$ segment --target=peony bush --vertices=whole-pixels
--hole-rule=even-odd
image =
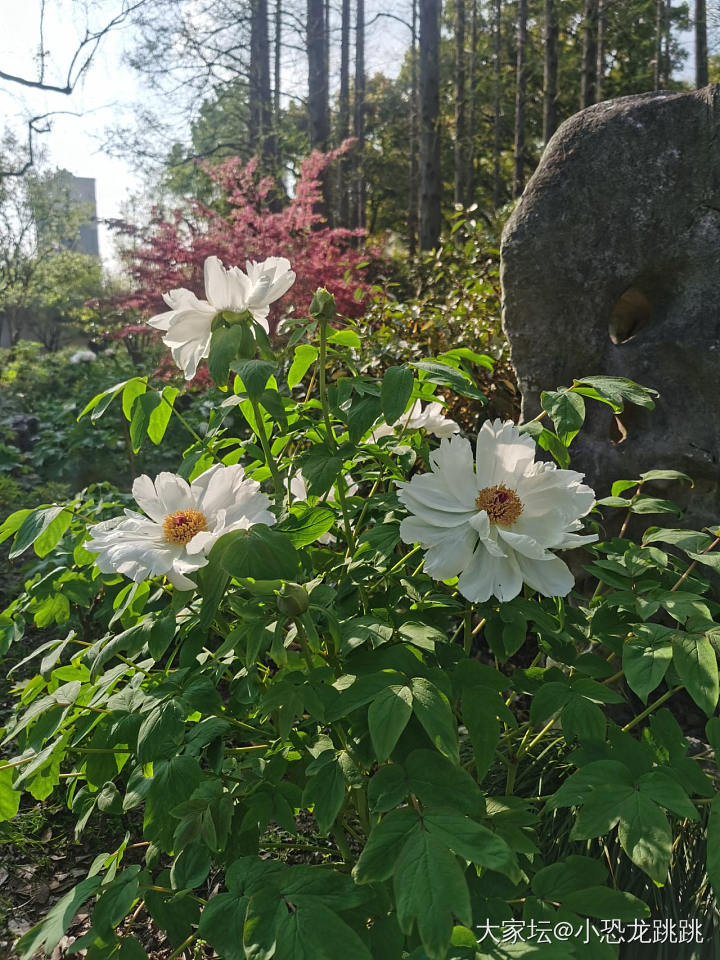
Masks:
[[[468,350],[390,366],[381,379],[355,367],[361,344],[353,321],[338,317],[333,295],[320,288],[292,331],[283,358],[268,337],[268,306],[288,294],[296,277],[284,258],[226,267],[213,255],[205,263],[205,301],[184,290],[163,290],[169,311],[152,319],[188,380],[204,364],[224,394],[201,434],[183,420],[176,388],[135,376],[90,399],[81,415],[95,421],[120,404],[134,449],[161,442],[172,416],[188,429],[188,446],[175,471],[135,480],[132,506],[92,485],[71,501],[15,512],[0,527],[15,559],[33,552],[43,563],[0,617],[2,651],[20,641],[27,622],[49,635],[22,663],[38,671],[16,683],[17,708],[4,733],[8,758],[0,763],[0,817],[13,818],[22,803],[61,797],[77,818],[77,842],[103,818],[116,818],[127,828],[122,844],[99,855],[88,872],[16,946],[23,960],[55,950],[81,904],[89,903],[90,925],[70,948],[92,960],[140,960],[147,955],[133,928],[143,911],[166,934],[171,958],[212,952],[226,960],[443,960],[451,958],[612,958],[623,942],[666,943],[696,951],[712,934],[712,891],[720,885],[720,808],[717,793],[719,601],[711,580],[718,567],[718,531],[648,525],[639,543],[628,536],[629,520],[674,516],[675,504],[652,494],[654,482],[689,482],[667,469],[621,480],[601,500],[570,466],[569,448],[584,422],[586,402],[653,407],[654,392],[629,381],[593,375],[542,395],[543,412],[528,424],[487,420],[472,438],[444,414],[451,397],[484,402],[466,367]],[[703,893],[690,914],[663,929],[656,893],[683,869],[677,859],[690,830],[698,831]],[[707,717],[705,753],[691,755],[676,703],[693,703]]]

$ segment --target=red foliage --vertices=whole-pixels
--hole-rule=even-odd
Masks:
[[[206,166],[206,171],[218,187],[218,201],[212,206],[192,201],[190,217],[176,209],[171,220],[155,217],[146,236],[125,254],[127,268],[134,281],[135,291],[119,300],[117,305],[124,309],[138,309],[147,316],[166,309],[161,294],[179,287],[187,287],[204,299],[203,264],[208,255],[217,255],[227,267],[236,265],[244,269],[246,259],[261,261],[271,256],[284,256],[289,260],[297,276],[296,282],[287,294],[271,308],[271,330],[275,329],[278,319],[293,306],[296,314],[306,315],[314,290],[324,285],[335,295],[339,313],[346,316],[358,315],[362,308],[356,297],[356,290],[367,291],[361,267],[368,254],[354,245],[356,238],[364,236],[363,231],[329,227],[317,211],[321,198],[320,175],[344,151],[344,147],[327,154],[314,153],[304,161],[290,202],[276,213],[270,208],[269,197],[275,186],[271,178],[259,178],[254,160],[245,165],[238,160],[230,160],[217,167]]]

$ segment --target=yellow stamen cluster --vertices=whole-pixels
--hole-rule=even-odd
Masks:
[[[180,510],[166,516],[163,521],[163,530],[166,540],[171,543],[178,545],[185,545],[199,532],[207,529],[207,521],[205,516],[202,512],[192,509]]]
[[[512,526],[522,514],[524,507],[522,502],[515,491],[507,488],[503,483],[495,486],[480,489],[475,501],[476,508],[480,511],[485,510],[491,523],[505,527]]]

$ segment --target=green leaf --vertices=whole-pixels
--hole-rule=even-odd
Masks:
[[[711,885],[716,897],[720,896],[720,794],[715,794],[711,802],[707,831],[706,848],[706,858],[707,872]]]
[[[126,421],[131,421],[133,407],[137,398],[145,393],[147,389],[147,378],[133,378],[126,383],[122,391],[122,408]]]
[[[710,641],[706,636],[676,633],[673,638],[673,663],[683,684],[697,705],[709,716],[713,714],[718,701],[719,691],[717,657]]]
[[[328,343],[337,344],[359,350],[363,344],[357,333],[353,330],[347,328],[342,330],[337,330],[328,336]]]
[[[0,770],[0,821],[4,821],[12,819],[18,812],[21,796],[21,792],[13,789],[13,777],[14,771],[11,769]]]
[[[656,689],[664,677],[673,655],[672,645],[668,637],[654,639],[642,637],[633,637],[623,644],[622,662],[627,682],[631,689],[646,703],[649,693]]]
[[[335,757],[334,751],[326,751],[331,755],[328,760],[318,771],[315,775],[308,778],[303,797],[303,803],[307,806],[314,805],[314,815],[321,833],[326,834],[332,827],[342,806],[345,799],[346,783],[342,769]]]
[[[31,509],[23,509],[14,512],[7,517],[0,527],[0,543],[7,539],[18,530],[27,516],[33,512]]]
[[[248,578],[259,580],[293,579],[298,569],[299,557],[290,539],[285,535],[262,524],[256,524],[248,530],[232,531],[220,537],[209,553],[209,559],[211,563],[215,562],[231,576],[241,579]]]
[[[693,487],[693,479],[687,475],[676,470],[650,470],[640,475],[640,479],[644,482],[660,480],[674,480],[687,482]]]
[[[213,380],[219,387],[226,387],[230,371],[230,366],[247,342],[248,338],[253,339],[246,323],[238,323],[227,327],[218,325],[212,333],[208,361],[208,369]]]
[[[415,368],[424,371],[424,379],[431,382],[450,387],[456,393],[465,397],[479,400],[484,403],[488,401],[485,395],[474,386],[467,375],[452,367],[434,360],[424,360],[410,364]]]
[[[152,443],[157,445],[162,441],[170,421],[173,412],[175,400],[179,392],[178,388],[171,386],[166,386],[160,395],[161,402],[158,405],[151,413],[147,427],[147,434]]]
[[[552,455],[561,468],[566,469],[570,464],[570,456],[565,445],[559,437],[553,432],[544,427],[537,437],[537,444]]]
[[[394,887],[398,924],[405,935],[410,935],[415,923],[429,960],[445,960],[451,936],[454,916],[467,927],[472,925],[472,913],[468,888],[459,863],[442,842],[436,839],[431,831],[418,830],[408,838],[397,860],[394,873]]]
[[[15,536],[12,549],[9,553],[9,558],[13,559],[20,555],[44,533],[58,516],[67,509],[62,506],[53,506],[35,509],[25,516]]]
[[[712,541],[711,537],[705,533],[680,529],[672,529],[651,527],[644,534],[642,539],[644,544],[659,542],[675,545],[686,551],[700,551],[708,547]]]
[[[629,507],[631,512],[642,515],[653,514],[680,514],[682,511],[680,507],[670,500],[662,499],[639,495],[633,499]]]
[[[376,773],[371,777],[368,787],[368,801],[371,812],[378,814],[386,813],[399,805],[409,793],[409,785],[403,769],[399,764],[388,764],[379,767]]]
[[[343,461],[341,457],[332,455],[326,447],[318,445],[310,449],[301,459],[301,466],[302,474],[307,484],[309,494],[313,496],[321,496],[329,491],[339,476],[343,466]]]
[[[300,548],[316,542],[323,535],[331,529],[335,521],[335,513],[327,507],[315,506],[311,507],[303,503],[295,503],[289,515],[273,529],[285,535],[295,548]]]
[[[458,766],[435,750],[420,749],[411,752],[403,764],[407,773],[406,787],[424,803],[439,807],[444,807],[474,816],[482,815],[486,806],[483,795],[474,779],[462,766]]]
[[[578,814],[570,836],[574,840],[590,839],[608,834],[618,822],[620,817],[620,808],[623,801],[632,797],[635,793],[634,787],[614,783],[610,783],[599,786],[586,796]]]
[[[72,511],[69,507],[60,511],[34,542],[34,551],[40,557],[45,557],[51,552],[60,541],[70,525],[73,517]]]
[[[175,858],[170,873],[171,884],[174,890],[194,889],[198,887],[204,882],[208,875],[211,863],[211,853],[207,846],[199,841],[193,841],[181,850]]]
[[[133,407],[129,430],[133,452],[138,452],[141,447],[149,426],[151,416],[161,403],[161,395],[153,390],[149,393],[144,393],[136,398]]]
[[[585,415],[585,403],[582,397],[576,393],[563,390],[545,392],[541,393],[541,406],[550,416],[553,421],[556,432],[562,443],[568,447],[584,423]]]
[[[143,721],[138,732],[137,747],[137,754],[138,762],[143,763],[172,758],[177,752],[177,748],[182,742],[184,735],[184,714],[182,708],[176,700],[169,700],[153,708]]]
[[[68,930],[80,906],[100,887],[101,877],[97,875],[85,879],[67,893],[54,905],[43,919],[20,938],[15,948],[22,960],[29,960],[42,949],[48,957]]]
[[[433,684],[424,678],[414,678],[411,682],[414,712],[434,746],[442,753],[456,763],[459,763],[459,753],[457,737],[457,725],[448,698]]]
[[[133,378],[115,385],[92,398],[77,417],[78,421],[88,413],[92,411],[91,420],[95,421],[101,417],[112,402],[130,383],[147,384],[147,378]],[[129,415],[125,418],[129,419]]]
[[[610,404],[618,413],[624,409],[624,401],[653,410],[655,404],[653,398],[659,395],[657,391],[640,385],[628,379],[603,376],[594,376],[572,381],[574,385],[592,387],[596,394],[596,398]],[[578,392],[588,395],[587,391],[581,388]]]
[[[274,957],[278,960],[337,960],[341,957],[345,960],[374,960],[356,932],[333,911],[318,901],[299,904],[294,912],[285,911],[277,933],[277,945]]]
[[[466,347],[459,347],[444,352],[437,357],[441,360],[447,359],[451,360],[455,359],[460,360],[464,359],[490,370],[494,368],[495,362],[488,354],[479,354]]]
[[[369,729],[378,762],[383,762],[389,757],[395,747],[411,716],[413,699],[411,690],[408,686],[392,685],[385,688],[371,703],[368,714]]]
[[[517,869],[512,851],[506,842],[499,836],[469,817],[454,810],[436,809],[427,806],[423,813],[423,823],[425,831],[430,831],[435,840],[446,846],[460,856],[482,866],[505,873],[516,873]]]
[[[589,857],[578,855],[570,855],[565,860],[551,864],[539,870],[532,880],[532,891],[538,898],[554,901],[564,901],[565,897],[575,891],[602,884],[607,880],[607,871],[603,864]]]
[[[291,389],[301,382],[307,371],[318,356],[318,349],[312,345],[306,344],[300,344],[295,348],[293,360],[288,373],[287,381],[288,385]]]
[[[671,775],[660,770],[654,770],[642,775],[638,782],[638,788],[641,793],[646,795],[653,801],[678,816],[692,820],[698,820],[698,813],[696,808],[689,798],[687,793]]]
[[[243,931],[248,901],[248,897],[235,895],[231,893],[222,893],[210,898],[201,915],[197,934],[203,939],[208,941],[218,954],[227,960],[246,960],[246,954],[243,945]]]
[[[406,365],[389,367],[385,372],[383,377],[381,394],[383,415],[388,425],[393,425],[404,412],[412,392],[414,379],[412,371]]]
[[[231,369],[236,371],[241,379],[246,393],[251,400],[259,400],[265,389],[269,379],[277,371],[277,365],[265,360],[251,359],[236,362]]]
[[[369,837],[352,872],[355,881],[360,884],[386,880],[392,875],[396,859],[409,835],[420,830],[418,815],[412,810],[406,807],[391,812],[373,827]]]
[[[629,921],[649,916],[650,912],[648,905],[630,893],[602,886],[592,886],[569,893],[563,899],[564,907],[582,915],[602,919],[617,919],[623,921]]]
[[[670,863],[672,848],[672,836],[667,818],[660,808],[642,793],[633,791],[632,795],[623,799],[619,806],[620,816],[618,835],[622,848],[634,863],[659,885],[665,882]],[[621,798],[616,797],[616,803]]]
[[[468,689],[464,691],[462,699],[462,717],[474,749],[477,780],[481,782],[493,762],[500,734],[500,728],[495,707],[490,696],[485,699],[478,695],[477,691]]]

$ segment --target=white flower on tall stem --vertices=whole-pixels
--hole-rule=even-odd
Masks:
[[[92,526],[88,531],[90,538],[83,546],[98,556],[95,562],[102,573],[119,573],[137,582],[163,574],[178,589],[187,590],[197,586],[186,576],[207,564],[207,555],[218,538],[227,532],[248,528],[257,523],[273,526],[276,517],[268,510],[270,501],[257,482],[244,476],[243,468],[238,465],[227,466],[216,464],[189,483],[173,473],[161,472],[153,482],[146,474],[137,478],[132,487],[133,496],[145,515],[127,509],[124,515]]]
[[[441,441],[439,449],[430,454],[432,472],[414,476],[409,482],[398,483],[400,500],[412,515],[402,521],[400,531],[403,541],[427,547],[424,569],[434,579],[442,580],[458,576],[458,589],[470,602],[485,602],[493,595],[502,602],[519,595],[523,582],[546,596],[566,596],[575,582],[567,565],[550,551],[578,546],[597,540],[597,535],[579,535],[580,519],[593,508],[595,493],[582,482],[583,474],[557,468],[554,463],[535,462],[535,442],[510,422],[484,422],[478,436],[474,465],[470,442],[459,437]]]
[[[200,361],[209,356],[213,319],[223,311],[238,313],[248,310],[256,321],[268,332],[268,307],[291,287],[295,279],[295,273],[291,270],[289,261],[284,258],[272,257],[260,263],[247,261],[245,273],[237,267],[225,268],[216,256],[205,259],[204,276],[206,300],[200,300],[189,290],[182,288],[167,292],[163,297],[170,310],[149,319],[148,324],[164,332],[163,341],[169,348],[178,367],[182,369],[188,381],[195,376]]]
[[[416,400],[410,409],[392,424],[383,424],[373,429],[372,434],[375,439],[394,434],[396,427],[402,427],[406,430],[423,429],[427,433],[440,438],[448,438],[459,432],[460,428],[456,422],[444,416],[444,409],[441,403],[435,401],[428,403],[424,408],[420,400]]]

